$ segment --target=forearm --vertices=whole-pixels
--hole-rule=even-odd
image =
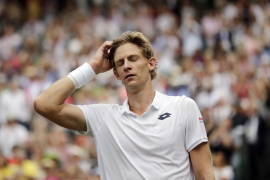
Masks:
[[[67,78],[69,77],[65,77],[57,81],[51,86],[43,92],[36,98],[35,103],[35,109],[39,112],[49,112],[52,110],[58,110],[60,107],[70,95],[74,90],[75,88],[74,84],[71,79]]]
[[[75,87],[73,81],[67,77],[61,79],[56,82],[46,90],[39,96],[36,99],[34,103],[34,107],[37,112],[51,121],[61,126],[69,129],[81,131],[85,131],[87,129],[85,121],[85,118],[82,111],[76,106],[69,104],[64,103],[66,98],[70,96],[70,94],[74,91]]]
[[[214,173],[213,175],[213,170],[212,169],[210,170],[204,170],[203,172],[199,172],[195,173],[196,180],[215,180]]]
[[[68,76],[59,80],[41,94],[37,99],[35,103],[35,108],[42,113],[45,107],[46,113],[51,110],[55,111],[59,110],[59,109],[64,102],[67,97],[75,90],[73,89],[77,89],[83,86],[89,82],[95,75],[95,73],[91,65],[87,63],[84,63],[84,64],[68,74]]]

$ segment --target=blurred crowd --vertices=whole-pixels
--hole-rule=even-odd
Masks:
[[[171,95],[184,95],[194,98],[198,104],[203,115],[213,156],[216,180],[270,179],[270,23],[270,2],[266,0],[251,1],[245,0],[197,0],[193,1],[167,0],[55,0],[1,0],[0,6],[0,180],[76,180],[97,179],[98,169],[94,138],[70,131],[53,124],[35,113],[33,109],[33,101],[38,94],[54,82],[92,57],[98,47],[106,40],[112,40],[126,30],[142,31],[152,42],[158,62],[158,75],[154,83],[158,91]],[[116,79],[111,71],[98,76],[91,83],[75,93],[68,99],[67,103],[83,104],[96,103],[122,103],[126,96],[125,91],[120,82]]]

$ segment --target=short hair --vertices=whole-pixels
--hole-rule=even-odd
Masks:
[[[127,31],[122,34],[117,38],[114,40],[113,41],[112,46],[109,53],[108,58],[108,59],[114,69],[115,67],[114,58],[117,48],[126,43],[130,43],[134,44],[140,48],[144,57],[148,59],[152,58],[154,56],[154,52],[152,46],[150,42],[143,34],[144,33],[133,31]],[[156,76],[156,67],[155,69],[150,71],[151,79],[154,79]]]

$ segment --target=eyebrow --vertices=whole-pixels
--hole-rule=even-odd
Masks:
[[[137,54],[132,54],[128,56],[127,55],[127,59],[128,59],[133,56],[138,56],[139,57],[141,55]],[[115,59],[115,63],[124,59],[125,58],[121,58],[116,60]]]

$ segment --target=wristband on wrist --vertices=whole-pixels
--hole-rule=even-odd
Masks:
[[[71,72],[66,76],[72,80],[74,84],[76,89],[77,89],[87,84],[96,74],[90,64],[86,63],[83,64]]]

